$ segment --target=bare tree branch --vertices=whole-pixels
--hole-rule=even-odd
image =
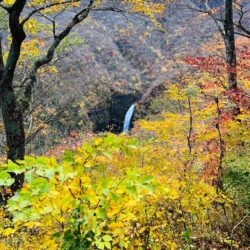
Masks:
[[[225,34],[223,28],[221,28],[220,23],[220,22],[213,13],[211,8],[208,3],[208,0],[204,1],[207,11],[208,15],[213,19],[222,37],[225,39]]]
[[[244,10],[244,6],[240,5],[241,4],[233,3],[238,6],[239,6],[239,18],[237,22],[234,22],[234,26],[241,32],[235,32],[235,34],[249,38],[250,38],[250,29],[247,29],[242,22],[244,16],[250,11]],[[205,9],[197,8],[191,6],[187,6],[188,8],[189,9],[198,12],[206,14],[213,18],[214,22],[215,20],[216,25],[219,29],[219,31],[221,34],[221,36],[224,32],[222,28],[220,27],[220,23],[222,23],[223,24],[225,20],[221,16],[220,18],[213,14],[211,7],[209,5],[207,0],[205,1],[203,1],[206,7],[206,11]],[[222,14],[222,11],[219,12]]]
[[[44,122],[44,123],[48,125],[49,124],[62,116],[65,111],[72,107],[73,104],[75,103],[76,99],[72,99],[68,101],[67,101],[65,105],[61,107],[57,110],[56,111],[53,115],[47,118]],[[38,133],[44,129],[44,125],[40,125],[35,131],[28,135],[27,134],[26,142],[25,140],[26,145],[30,143],[36,136]]]
[[[240,31],[244,33],[242,34],[243,33],[238,33],[238,35],[244,36],[248,38],[250,38],[250,29],[248,29],[243,25],[242,21],[244,17],[249,11],[243,9],[245,8],[240,4],[235,3],[239,8],[239,18],[238,22],[234,24],[236,28],[240,30]]]
[[[109,11],[121,13],[126,13],[126,11],[115,7],[110,6],[112,7],[95,8],[91,9],[93,11]]]
[[[48,9],[55,6],[61,5],[70,4],[78,2],[80,2],[80,0],[66,0],[68,1],[60,2],[52,3],[44,6],[37,9],[35,9],[26,16],[21,23],[22,25],[28,21],[33,15],[46,9]]]
[[[37,60],[34,64],[30,74],[29,75],[26,79],[25,82],[26,84],[24,93],[24,97],[21,104],[24,110],[28,108],[30,101],[32,89],[34,84],[36,80],[36,74],[39,68],[51,62],[54,56],[55,52],[55,51],[60,44],[63,39],[69,34],[74,27],[86,18],[87,18],[92,7],[95,1],[96,0],[90,0],[88,6],[77,13],[64,29],[64,30],[59,33],[58,35],[54,34],[54,41],[49,48],[45,56]]]
[[[248,38],[250,38],[250,33],[249,35],[239,32],[235,32],[235,34]]]

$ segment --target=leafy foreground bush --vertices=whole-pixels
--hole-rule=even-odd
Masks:
[[[204,182],[193,170],[185,171],[177,166],[169,166],[164,155],[158,156],[157,148],[155,142],[139,143],[135,140],[121,135],[117,136],[111,134],[106,137],[94,139],[92,143],[86,143],[74,153],[66,150],[59,163],[55,158],[37,157],[27,157],[18,165],[12,162],[2,166],[0,176],[0,185],[9,186],[13,181],[9,173],[25,173],[25,184],[22,189],[15,194],[1,210],[0,249],[104,249],[185,249],[198,248],[209,249],[213,246],[224,246],[237,245],[223,229],[223,219],[220,219],[223,209],[227,209],[231,202],[223,195],[217,194],[215,188]],[[7,187],[4,192],[9,192]],[[154,176],[149,175],[154,172]]]

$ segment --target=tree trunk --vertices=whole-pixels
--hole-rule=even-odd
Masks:
[[[16,98],[13,87],[9,85],[10,86],[5,86],[0,89],[1,93],[0,94],[0,105],[5,129],[7,146],[7,158],[15,162],[17,160],[23,160],[25,153],[25,134],[24,130],[22,113],[17,105]],[[22,186],[24,178],[22,174],[20,175],[11,175],[15,179],[15,183],[11,187],[12,191],[14,192]]]
[[[225,0],[225,11],[224,30],[225,34],[224,39],[226,50],[226,61],[228,69],[227,70],[227,75],[228,79],[229,89],[232,89],[237,88],[237,71],[236,67],[237,63],[236,57],[235,38],[234,32],[233,13],[233,1],[231,0]]]
[[[25,134],[24,130],[22,113],[17,104],[15,93],[12,84],[12,79],[8,78],[8,77],[4,79],[4,64],[2,55],[1,38],[0,39],[0,107],[2,112],[2,116],[5,129],[6,138],[7,146],[7,158],[15,162],[17,160],[21,160],[24,158],[25,150]],[[12,176],[15,180],[15,183],[11,187],[13,193],[22,186],[24,179],[23,174],[18,175],[12,174]]]

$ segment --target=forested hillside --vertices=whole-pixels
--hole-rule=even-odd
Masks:
[[[29,0],[2,0],[0,4],[0,144],[0,250],[61,249],[65,250],[104,249],[250,249],[250,243],[250,26],[250,2],[242,0],[155,0]]]

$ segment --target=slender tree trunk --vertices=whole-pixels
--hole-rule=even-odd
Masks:
[[[237,88],[237,71],[236,67],[237,63],[236,57],[235,38],[234,32],[233,13],[233,1],[231,0],[225,0],[225,10],[224,31],[224,39],[226,50],[226,61],[228,69],[227,74],[228,79],[229,89],[232,89]]]

